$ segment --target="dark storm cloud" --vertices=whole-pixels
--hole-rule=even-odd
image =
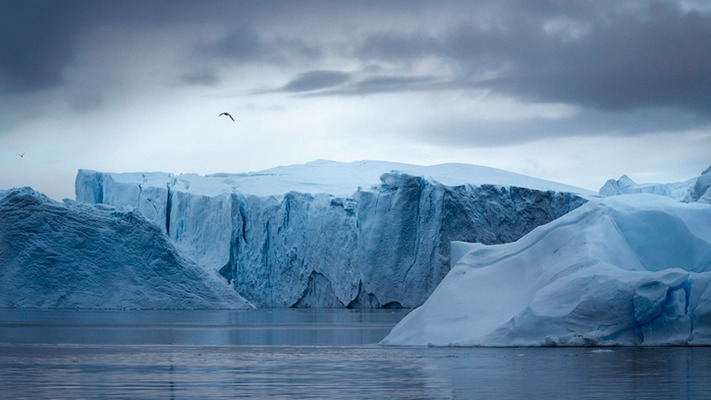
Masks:
[[[351,96],[395,92],[430,91],[440,90],[449,87],[448,84],[433,76],[413,76],[379,75],[377,76],[371,76],[360,79],[341,87],[315,93],[310,95],[317,96],[331,96],[338,95]]]
[[[711,128],[711,123],[702,117],[668,109],[647,109],[630,112],[613,112],[589,110],[576,115],[559,119],[536,118],[530,119],[485,121],[462,118],[450,118],[445,121],[434,121],[421,123],[408,132],[424,142],[440,146],[464,147],[485,147],[504,146],[525,143],[550,138],[596,136],[634,136],[646,134],[672,133],[701,127],[706,129]]]
[[[188,1],[169,1],[121,2],[74,0],[62,1],[40,0],[1,0],[0,8],[0,94],[14,94],[31,93],[60,86],[66,82],[63,74],[66,67],[74,61],[82,44],[95,40],[95,29],[107,27],[126,28],[138,33],[148,29],[165,28],[192,33],[199,38],[204,32],[214,28],[226,30],[229,34],[218,40],[199,43],[194,52],[205,60],[194,58],[189,62],[202,65],[211,59],[226,60],[233,62],[250,62],[254,61],[287,62],[290,57],[314,58],[319,55],[319,49],[295,38],[263,40],[252,25],[262,22],[271,23],[271,14],[281,2],[243,2],[221,1],[202,2]],[[109,48],[125,38],[118,36],[102,44]],[[186,83],[193,84],[196,77],[187,74]],[[148,43],[155,48],[161,48],[166,42]],[[96,69],[104,68],[97,60]],[[177,41],[168,37],[164,40]]]
[[[502,143],[569,134],[635,134],[707,126],[711,112],[711,13],[685,9],[676,1],[551,0],[469,1],[432,2],[428,1],[171,1],[165,0],[144,2],[0,0],[0,104],[10,106],[13,120],[27,114],[18,107],[32,107],[31,95],[52,89],[75,110],[90,110],[108,105],[112,99],[99,85],[122,85],[121,78],[102,80],[103,58],[79,52],[100,48],[110,53],[125,31],[139,36],[150,31],[144,48],[120,47],[139,62],[122,67],[141,69],[140,53],[165,47],[178,54],[155,68],[172,83],[188,86],[217,86],[236,68],[249,64],[269,64],[271,75],[282,74],[282,79],[266,84],[270,89],[252,93],[287,93],[292,97],[373,95],[380,93],[486,90],[495,95],[532,103],[564,103],[576,106],[580,113],[562,120],[542,119],[526,122],[493,122],[488,125],[473,121],[451,122],[451,141]],[[66,69],[81,62],[78,74],[94,75],[98,84],[83,84],[67,81]],[[486,129],[493,133],[486,139],[471,139],[469,132]],[[164,84],[150,76],[147,84]],[[99,28],[109,36],[94,35]],[[531,133],[517,134],[530,126]]]
[[[355,55],[366,60],[389,61],[414,61],[427,56],[440,54],[442,49],[442,43],[438,38],[415,33],[391,32],[379,32],[370,35],[356,48]]]
[[[254,94],[280,92],[297,93],[312,97],[317,96],[349,96],[394,92],[438,90],[446,84],[431,76],[408,76],[382,75],[359,77],[357,73],[351,73],[340,71],[318,70],[301,73],[279,89],[258,91]]]
[[[302,92],[323,89],[339,85],[347,81],[351,78],[351,74],[341,71],[318,70],[306,72],[300,74],[285,85],[281,90],[285,92]]]
[[[435,34],[426,35],[393,31],[375,33],[364,39],[353,53],[362,60],[411,63],[431,57],[445,60],[456,66],[456,74],[451,78],[462,87],[487,88],[499,93],[533,102],[562,102],[605,110],[631,110],[650,107],[674,107],[711,117],[711,48],[711,14],[683,10],[677,3],[656,1],[642,2],[510,2],[500,21],[492,27],[463,23]]]
[[[101,94],[102,93],[89,91],[84,91],[73,97],[69,99],[69,105],[76,111],[80,112],[84,112],[91,111],[97,109],[101,106],[103,102],[103,98]]]
[[[103,25],[130,25],[151,20],[159,10],[159,4],[145,4],[133,3],[125,7],[118,3],[83,1],[78,0],[62,1],[43,1],[33,0],[21,1],[0,1],[0,48],[2,56],[0,60],[0,93],[22,94],[35,92],[56,87],[64,83],[63,70],[75,59],[79,42],[86,39],[93,28]]]
[[[256,58],[262,58],[265,54],[265,47],[256,31],[251,27],[245,26],[241,26],[233,29],[227,36],[220,40],[213,43],[208,44],[203,47],[199,48],[200,55],[215,56],[238,60],[248,60]]]
[[[254,91],[253,94],[260,94],[280,92],[297,94],[310,97],[323,96],[350,96],[394,92],[443,90],[444,88],[451,89],[451,84],[433,76],[393,75],[365,75],[361,73],[327,70],[317,70],[300,73],[279,89],[266,89]]]
[[[82,7],[79,3],[67,2],[6,1],[0,4],[0,92],[18,92],[39,90],[59,84],[62,80],[61,69],[57,67],[66,64],[73,56],[72,42],[77,31],[77,23],[81,18]]]
[[[225,30],[225,35],[198,40],[193,57],[187,62],[210,72],[202,78],[189,72],[182,74],[186,84],[203,84],[218,74],[219,65],[210,65],[211,61],[236,63],[267,62],[286,66],[309,62],[318,70],[318,64],[329,49],[364,62],[412,63],[431,58],[441,59],[453,66],[454,73],[447,80],[461,88],[473,87],[484,88],[532,102],[563,102],[601,109],[619,110],[670,106],[711,115],[711,56],[711,14],[683,10],[679,3],[668,1],[569,1],[446,2],[435,5],[427,2],[340,2],[306,1],[229,2],[155,1],[143,2],[39,1],[4,1],[0,14],[0,92],[30,92],[57,86],[63,82],[63,69],[74,59],[78,39],[90,40],[92,28],[106,26],[124,26],[138,30],[150,27],[172,27],[199,35],[212,28]],[[342,93],[349,95],[382,91],[411,90],[412,85],[365,81]],[[329,43],[318,38],[348,31],[347,26],[364,22],[365,36],[348,37]],[[421,24],[443,10],[456,17],[452,22]],[[308,19],[330,23],[327,28],[296,23]],[[490,23],[484,24],[475,17],[485,12],[492,15]],[[378,28],[394,17],[399,18],[399,23],[387,23],[388,29]],[[307,40],[304,35],[314,31],[321,34]],[[352,46],[353,41],[360,43],[350,52],[342,51]],[[265,39],[264,32],[280,32]]]
[[[264,62],[288,65],[294,61],[309,60],[315,61],[321,56],[321,51],[317,46],[313,46],[297,39],[287,39],[283,38],[264,40],[254,27],[249,24],[233,27],[226,36],[218,40],[200,43],[194,50],[195,58],[204,61],[213,59],[235,63]]]
[[[181,77],[182,82],[188,85],[198,85],[213,86],[219,83],[220,79],[216,72],[211,70],[202,70],[198,71],[193,71],[185,73]]]

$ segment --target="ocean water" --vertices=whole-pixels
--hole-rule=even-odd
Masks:
[[[39,311],[0,310],[0,398],[208,398],[441,399],[512,398],[711,399],[711,348],[664,347],[660,348],[401,348],[383,347],[376,345],[408,310],[276,310],[234,311]]]

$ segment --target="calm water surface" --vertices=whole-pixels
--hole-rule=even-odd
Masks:
[[[352,399],[357,398],[411,399],[416,398],[448,399],[497,398],[646,398],[711,399],[711,348],[619,348],[599,350],[580,348],[445,349],[427,348],[386,348],[375,345],[407,311],[299,310],[141,312],[133,311],[32,311],[0,310],[0,398],[234,398],[247,397]]]

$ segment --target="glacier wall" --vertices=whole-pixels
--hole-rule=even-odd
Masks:
[[[433,179],[396,172],[382,174],[379,184],[367,189],[359,187],[352,195],[312,194],[291,191],[280,195],[260,196],[243,192],[233,186],[206,185],[209,180],[230,180],[229,175],[206,177],[155,173],[147,174],[114,174],[80,170],[76,180],[76,200],[92,203],[104,203],[138,210],[171,238],[179,249],[204,268],[219,271],[241,295],[258,307],[415,307],[421,305],[449,271],[450,240],[496,244],[514,241],[538,226],[551,221],[582,205],[586,200],[572,193],[490,185],[444,185]]]

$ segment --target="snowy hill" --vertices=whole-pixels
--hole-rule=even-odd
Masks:
[[[0,307],[21,308],[183,309],[252,308],[216,274],[209,274],[191,262],[181,257],[160,230],[136,213],[119,211],[110,207],[56,202],[29,188],[0,192]]]
[[[499,245],[470,244],[469,249],[425,303],[402,320],[381,343],[388,345],[538,346],[545,345],[663,345],[676,344],[711,345],[711,206],[703,204],[684,204],[664,197],[651,195],[627,195],[595,200],[550,223],[537,228],[516,242]],[[455,250],[461,254],[461,242]]]
[[[514,241],[537,226],[550,221],[583,204],[589,191],[491,168],[460,164],[447,164],[427,167],[376,161],[346,163],[316,161],[306,164],[274,168],[254,173],[209,175],[154,173],[131,173],[119,174],[80,170],[76,180],[77,201],[108,204],[137,210],[156,225],[186,254],[208,271],[220,271],[242,295],[258,307],[413,307],[422,304],[449,269],[449,243],[453,240],[476,241],[492,244]]]
[[[634,194],[645,193],[666,196],[682,202],[698,202],[711,204],[711,167],[708,167],[700,176],[682,182],[663,184],[656,183],[638,184],[626,175],[617,180],[611,179],[606,182],[604,186],[600,189],[599,194],[603,196],[609,196],[625,194]]]

